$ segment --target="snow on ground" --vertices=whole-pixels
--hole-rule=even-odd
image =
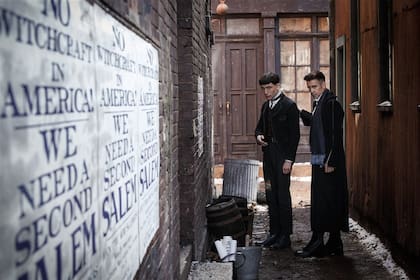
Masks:
[[[304,182],[311,182],[311,176],[300,176],[294,177],[296,176],[291,176],[291,181]]]
[[[371,253],[374,258],[382,262],[383,266],[392,274],[401,279],[410,279],[406,274],[403,269],[398,266],[394,261],[389,251],[376,236],[376,235],[369,233],[357,223],[357,222],[350,218],[349,221],[350,227],[350,231],[356,234],[358,238],[360,243]]]

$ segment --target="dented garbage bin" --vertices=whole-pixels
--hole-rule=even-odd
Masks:
[[[260,162],[256,160],[227,159],[226,159],[224,163],[223,186],[222,194],[225,195],[236,196],[246,198],[250,202],[255,202],[257,198],[258,176]]]

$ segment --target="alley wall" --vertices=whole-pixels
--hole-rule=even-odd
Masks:
[[[419,28],[417,22],[420,17],[418,1],[411,0],[403,1],[390,1],[377,2],[365,1],[335,1],[335,38],[337,43],[335,53],[342,53],[335,57],[344,70],[342,77],[337,76],[337,93],[342,87],[346,98],[346,146],[348,177],[351,210],[353,217],[371,231],[379,235],[393,252],[395,257],[408,269],[414,269],[420,258],[420,201],[419,182],[420,156],[420,96],[416,86],[420,72],[420,58],[417,50],[419,42]]]
[[[0,263],[0,279],[181,279],[180,255],[183,248],[189,248],[190,259],[200,259],[206,250],[205,205],[211,197],[211,134],[212,100],[209,93],[209,32],[206,28],[207,1],[116,1],[110,0],[96,1],[46,0],[42,1],[5,1],[0,4],[0,56],[2,71],[0,79],[0,148],[3,156],[0,160],[0,176],[1,250]]]

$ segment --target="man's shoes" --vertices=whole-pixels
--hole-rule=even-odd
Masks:
[[[291,245],[290,236],[288,235],[281,235],[276,240],[270,247],[270,248],[275,250],[289,248]]]
[[[270,234],[269,237],[262,242],[256,242],[256,246],[270,247],[272,245],[276,242],[278,235],[276,234]]]
[[[326,255],[335,256],[343,256],[343,243],[341,239],[341,236],[340,231],[333,231],[329,233],[329,238],[326,244],[325,245],[325,251]]]
[[[330,240],[326,243],[325,247],[325,251],[326,255],[335,256],[342,256],[344,255],[343,250],[343,245],[341,239],[340,240],[332,242]]]
[[[320,239],[316,239],[310,246],[304,246],[306,247],[302,249],[295,252],[295,256],[304,258],[311,257],[321,257],[325,256],[325,247],[323,243],[323,239],[319,238]]]
[[[332,256],[342,256],[344,255],[343,246],[339,246],[335,247],[326,247],[325,250],[326,254]]]
[[[306,246],[301,249],[302,250],[307,251],[318,238],[317,234],[318,233],[314,232],[313,233],[310,240]]]

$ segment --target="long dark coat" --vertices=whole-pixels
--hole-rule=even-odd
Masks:
[[[263,104],[260,117],[255,132],[255,136],[260,135],[264,135],[265,141],[269,143],[268,146],[262,147],[263,153],[263,168],[266,190],[266,195],[269,212],[270,233],[275,234],[288,235],[292,233],[292,211],[290,191],[290,174],[283,174],[282,167],[285,160],[295,161],[296,152],[300,136],[299,123],[299,112],[296,103],[283,94],[278,103],[270,110],[268,100]],[[267,135],[269,129],[272,137]],[[271,122],[271,131],[269,128]]]
[[[336,96],[328,90],[325,90],[321,99],[319,108],[321,115],[323,132],[325,141],[325,147],[326,155],[324,163],[328,162],[329,166],[335,167],[335,171],[331,173],[325,173],[323,167],[315,165],[312,166],[311,201],[311,227],[313,231],[320,232],[349,231],[348,214],[348,197],[345,155],[343,144],[343,125],[344,113],[340,103],[336,100]],[[306,111],[302,110],[301,115],[304,125],[312,127],[312,114]],[[310,138],[311,146],[313,140]]]

